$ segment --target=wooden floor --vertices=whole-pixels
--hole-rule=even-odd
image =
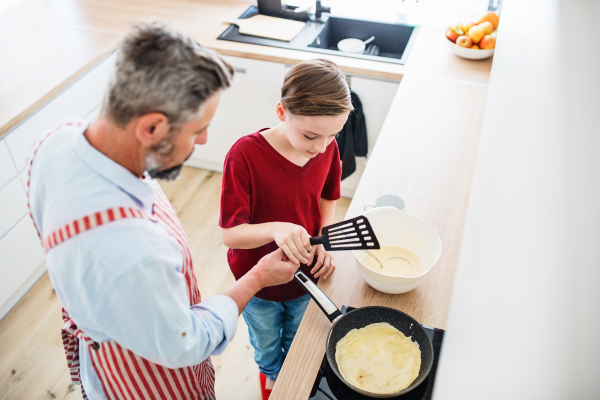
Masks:
[[[67,370],[60,334],[61,320],[61,306],[46,273],[0,323],[0,400],[82,399],[79,387],[71,384]],[[189,239],[196,274],[203,300],[222,292],[235,281],[226,262],[227,249],[221,242],[218,224],[221,181],[221,173],[186,167],[178,181],[161,185],[177,212]],[[260,400],[261,396],[258,380],[258,369],[253,360],[253,350],[249,343],[247,328],[241,316],[235,338],[223,354],[212,358],[216,371],[216,388],[217,400]],[[349,206],[350,199],[343,198],[338,201],[336,209],[336,221],[341,221]]]

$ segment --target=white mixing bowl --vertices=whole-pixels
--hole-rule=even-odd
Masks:
[[[423,265],[423,271],[419,276],[402,277],[385,275],[367,268],[362,262],[363,256],[370,257],[360,250],[352,250],[359,269],[368,284],[379,291],[392,294],[405,293],[417,287],[441,256],[442,244],[440,236],[429,224],[418,218],[408,215],[394,207],[382,207],[366,211],[361,214],[367,217],[376,235],[381,247],[388,246],[393,246],[405,249],[417,256]]]

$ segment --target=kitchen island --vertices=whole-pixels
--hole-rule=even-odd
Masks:
[[[344,72],[391,79],[401,79],[401,83],[364,174],[346,216],[351,217],[360,213],[364,204],[383,193],[396,193],[407,201],[407,213],[423,219],[434,227],[442,237],[443,251],[440,260],[418,288],[406,294],[388,295],[374,290],[363,281],[351,252],[336,253],[337,270],[331,279],[318,283],[323,291],[340,307],[344,304],[356,307],[371,305],[384,305],[406,312],[423,324],[439,328],[445,328],[462,235],[484,112],[492,60],[474,61],[460,59],[450,52],[445,42],[443,26],[423,24],[406,65],[400,65],[342,57],[326,56],[339,64]],[[0,25],[10,21],[59,27],[71,32],[92,32],[106,34],[96,51],[99,58],[118,44],[118,39],[126,30],[132,20],[154,16],[171,22],[198,41],[222,54],[289,64],[321,56],[314,53],[215,40],[226,27],[221,22],[224,18],[241,14],[251,3],[238,1],[180,1],[169,4],[156,0],[144,2],[110,0],[101,2],[80,0],[67,3],[38,0],[26,0],[0,14]],[[331,325],[317,306],[311,302],[272,395],[272,400],[307,399],[325,351],[325,339]],[[9,111],[0,110],[0,135],[5,133],[47,99],[38,93],[23,93],[21,105]],[[96,58],[90,56],[71,68],[74,72],[66,79],[75,79]],[[9,87],[15,92],[28,80],[27,76],[17,76]],[[68,84],[64,77],[58,77],[51,88],[56,92]],[[0,93],[3,99],[14,92]],[[21,62],[17,57],[9,62]]]

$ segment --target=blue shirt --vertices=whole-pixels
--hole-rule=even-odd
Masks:
[[[49,276],[60,300],[74,322],[96,342],[113,340],[149,361],[171,368],[177,368],[199,364],[211,355],[220,354],[234,337],[238,318],[237,304],[228,296],[218,295],[191,307],[185,278],[181,272],[183,259],[179,245],[160,224],[143,219],[127,218],[105,224],[82,233],[49,250],[46,259]],[[83,134],[90,122],[75,118],[59,122],[59,126],[70,120],[82,126],[65,126],[52,133],[42,144],[34,158],[29,191],[32,215],[42,238],[74,220],[113,207],[133,207],[151,215],[155,192],[146,180],[142,180],[92,147]],[[81,376],[83,385],[90,400],[106,399],[100,383],[91,364],[85,342],[80,342]]]

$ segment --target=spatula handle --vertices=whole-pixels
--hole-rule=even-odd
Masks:
[[[324,236],[315,236],[310,238],[310,243],[311,245],[315,245],[324,244],[325,242]]]

